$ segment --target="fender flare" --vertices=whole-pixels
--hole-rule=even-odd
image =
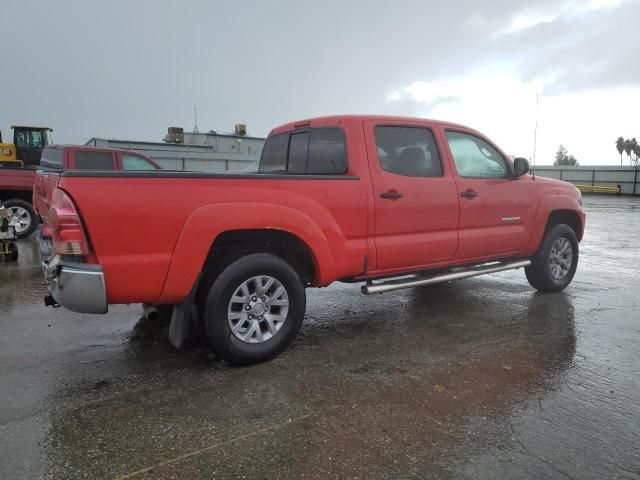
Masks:
[[[575,233],[581,240],[584,227],[584,214],[580,205],[576,199],[567,195],[550,195],[542,198],[538,204],[534,217],[532,232],[527,249],[527,253],[533,255],[538,249],[543,239],[548,220],[552,212],[558,210],[568,210],[576,213],[579,220],[580,227],[580,231]]]
[[[300,211],[286,206],[267,203],[246,202],[244,203],[225,203],[205,205],[198,208],[188,217],[176,242],[159,303],[179,303],[187,296],[202,269],[213,242],[221,234],[228,231],[267,229],[280,230],[294,235],[307,245],[311,253],[316,269],[314,284],[323,285],[330,283],[335,277],[335,262],[327,236],[313,219]],[[261,212],[258,217],[255,212]]]

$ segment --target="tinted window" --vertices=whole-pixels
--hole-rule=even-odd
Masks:
[[[75,151],[75,169],[92,169],[109,170],[114,169],[113,159],[113,155],[108,152],[82,151]]]
[[[345,139],[342,129],[336,128],[312,128],[314,129],[275,135],[267,139],[261,156],[260,167],[260,172],[268,172],[320,174],[341,174],[347,172],[347,165]]]
[[[504,178],[508,176],[508,171],[505,164],[504,158],[499,154],[495,148],[483,140],[472,135],[456,132],[448,131],[446,133],[449,145],[458,173],[461,177],[482,178]]]
[[[422,177],[438,177],[442,175],[442,167],[435,140],[431,131],[425,128],[397,126],[381,126],[375,128],[375,134],[379,161],[382,168],[386,171],[400,175]]]
[[[130,154],[122,154],[121,156],[122,166],[124,170],[154,170],[157,168],[147,160],[139,156]]]
[[[289,134],[281,134],[269,137],[266,141],[261,156],[259,172],[286,172],[287,153],[289,137]]]
[[[307,157],[309,146],[309,135],[308,131],[303,133],[297,133],[290,136],[287,171],[290,172],[301,173],[305,173],[307,168]]]
[[[63,168],[63,150],[56,148],[45,148],[42,153],[41,164],[42,167],[51,168]]]
[[[311,130],[311,137],[309,147],[309,155],[307,173],[312,174],[341,174],[347,172],[346,147],[344,133],[342,129],[338,128],[316,128]]]

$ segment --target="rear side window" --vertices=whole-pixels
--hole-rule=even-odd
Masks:
[[[440,159],[433,134],[429,129],[418,127],[392,126],[380,126],[375,128],[375,134],[378,157],[381,167],[386,171],[399,175],[419,177],[440,177],[443,173]]]
[[[121,154],[122,168],[125,170],[156,170],[156,167],[146,159],[137,155],[127,154]]]
[[[286,172],[287,156],[289,138],[289,134],[280,134],[269,137],[265,143],[261,156],[259,172]]]
[[[43,151],[41,161],[41,166],[46,168],[50,168],[59,169],[63,168],[63,149],[53,148],[45,148]]]
[[[322,127],[293,132],[271,136],[267,140],[264,147],[260,163],[260,172],[303,174],[329,175],[342,174],[347,172],[346,144],[343,130],[339,128]]]
[[[114,170],[113,154],[109,152],[83,151],[75,151],[75,169],[87,169],[110,170]]]

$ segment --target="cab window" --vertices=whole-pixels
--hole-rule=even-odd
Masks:
[[[268,138],[262,152],[259,171],[263,173],[284,173],[318,175],[334,175],[346,173],[348,168],[345,137],[342,129],[333,127],[319,127],[275,135]]]
[[[505,161],[501,154],[492,146],[485,141],[479,138],[469,134],[447,130],[446,134],[448,142],[458,174],[462,177],[471,178],[505,178],[509,176],[509,170],[507,169]]]
[[[16,131],[15,137],[16,147],[21,148],[42,148],[45,144],[45,137],[41,131],[34,130],[32,131]]]

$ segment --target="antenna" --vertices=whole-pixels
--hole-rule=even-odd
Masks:
[[[532,176],[535,181],[536,154],[537,140],[538,117],[539,97],[539,92],[537,92],[536,94],[536,98],[535,121],[534,133],[533,154],[533,174]]]
[[[194,126],[193,133],[199,133],[198,127],[197,124],[197,107],[198,106],[194,105]]]

